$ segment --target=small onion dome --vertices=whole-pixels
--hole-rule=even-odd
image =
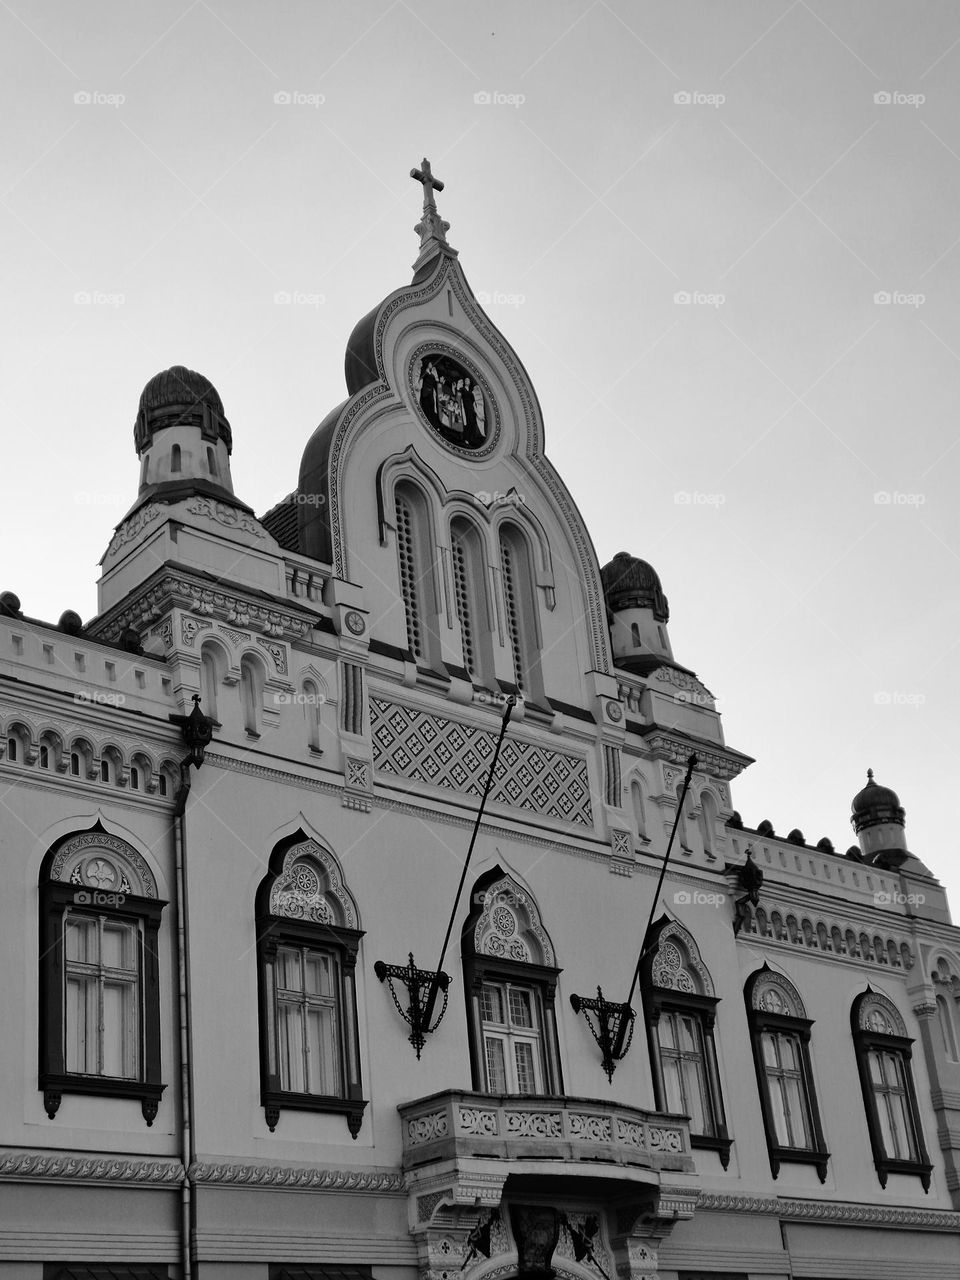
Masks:
[[[13,591],[5,591],[0,594],[0,616],[18,617],[22,617],[21,604],[20,598]]]
[[[738,811],[734,811],[727,820],[726,825],[734,829],[743,829],[743,823],[741,815]]]
[[[801,846],[805,845],[804,835],[800,829],[796,828],[789,832],[787,839],[790,842]]]
[[[835,848],[831,840],[827,837],[823,837],[816,843],[816,848],[822,852],[835,853]]]
[[[135,441],[138,454],[148,447],[155,432],[168,427],[181,426],[195,426],[200,428],[204,437],[213,441],[223,438],[229,453],[232,449],[232,436],[220,396],[210,381],[203,375],[181,366],[175,366],[157,374],[146,384],[140,398],[135,426]]]
[[[65,610],[58,621],[58,628],[68,634],[75,635],[80,635],[83,629],[82,619],[78,613],[72,610]]]
[[[669,619],[668,603],[656,572],[648,563],[625,552],[620,552],[606,565],[601,568],[601,581],[608,610],[613,613],[632,608],[650,608],[658,622],[666,623]]]
[[[864,829],[881,824],[893,823],[903,827],[905,818],[905,813],[895,792],[891,789],[877,784],[874,780],[873,769],[867,769],[868,783],[854,798],[852,804],[851,823],[858,834]]]
[[[769,837],[776,836],[772,822],[767,819],[763,819],[756,829],[758,834]]]

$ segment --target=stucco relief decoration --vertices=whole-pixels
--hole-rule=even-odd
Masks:
[[[166,619],[161,625],[154,630],[153,634],[157,636],[161,641],[166,649],[172,648],[174,644],[172,620]]]
[[[193,647],[198,633],[205,628],[205,624],[201,624],[192,618],[185,616],[181,618],[181,629],[182,643],[187,647]]]
[[[657,952],[652,963],[652,980],[655,986],[691,994],[700,994],[712,997],[715,993],[711,977],[701,958],[694,937],[677,922],[672,921],[660,932]]]
[[[692,994],[696,994],[696,985],[688,972],[684,969],[682,953],[675,944],[669,942],[660,946],[652,967],[653,982],[657,987]]]
[[[274,916],[308,920],[354,928],[358,928],[356,908],[342,881],[340,870],[333,856],[314,841],[308,841],[294,846],[287,854],[270,892],[270,913]]]
[[[505,1126],[506,1134],[513,1137],[562,1138],[562,1119],[560,1113],[529,1111],[506,1111],[505,1116]]]
[[[649,1150],[656,1153],[679,1153],[683,1151],[682,1134],[680,1130],[651,1127],[649,1131]]]
[[[496,1136],[498,1132],[497,1114],[492,1111],[476,1108],[459,1107],[458,1116],[460,1132],[468,1136]]]
[[[487,955],[554,967],[554,952],[552,944],[542,925],[536,905],[515,881],[505,876],[489,887],[484,894],[483,909],[474,930],[474,950],[479,955]]]
[[[483,791],[496,736],[487,730],[372,696],[369,701],[374,768],[380,772],[479,797]],[[594,826],[586,761],[573,755],[508,737],[504,742],[490,801],[590,828]]]
[[[258,638],[257,644],[264,648],[269,654],[273,661],[274,666],[278,674],[283,675],[287,675],[287,656],[285,646],[262,638]]]
[[[461,353],[443,343],[435,346],[418,348],[411,361],[409,379],[411,395],[420,412],[436,433],[457,452],[474,455],[489,452],[495,439],[498,421],[492,395],[478,371],[467,364]]]
[[[57,852],[50,869],[50,880],[65,882],[96,893],[127,894],[149,898],[157,898],[157,887],[152,873],[141,855],[125,842],[104,832],[88,832],[68,840]]]
[[[805,1010],[799,994],[790,982],[783,975],[769,971],[757,980],[752,989],[751,1002],[754,1009],[783,1016],[805,1018]]]
[[[576,1113],[570,1113],[569,1118],[570,1132],[572,1137],[579,1140],[595,1142],[611,1142],[611,1123],[609,1117]]]
[[[194,496],[188,503],[186,509],[190,514],[206,517],[228,528],[234,528],[262,539],[266,537],[266,533],[253,516],[227,504],[200,496]]]
[[[883,1035],[897,1036],[905,1038],[907,1034],[905,1025],[901,1016],[895,1005],[886,997],[876,992],[871,992],[860,1001],[858,1013],[858,1021],[861,1030]]]
[[[418,1145],[448,1136],[448,1122],[446,1113],[441,1111],[409,1120],[407,1125],[408,1139],[411,1145]]]
[[[106,555],[111,555],[126,543],[131,541],[139,535],[141,531],[154,521],[162,514],[164,508],[156,504],[149,504],[136,512],[117,529],[108,547]]]

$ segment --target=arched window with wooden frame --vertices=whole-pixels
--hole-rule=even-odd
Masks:
[[[344,1114],[352,1137],[357,1138],[367,1103],[362,1096],[355,978],[361,931],[355,902],[345,886],[339,865],[332,852],[301,832],[279,843],[270,859],[270,871],[258,889],[256,905],[261,1062],[261,1099],[269,1129],[273,1132],[284,1109]]]
[[[813,1022],[807,1018],[799,992],[785,976],[772,970],[766,964],[747,979],[745,997],[762,1112],[772,1174],[776,1178],[783,1162],[813,1164],[816,1168],[821,1182],[825,1181],[829,1156],[823,1137],[810,1058],[810,1034]]]
[[[421,488],[407,479],[401,479],[395,486],[395,523],[400,587],[405,613],[407,647],[417,667],[442,673],[439,632],[439,605],[434,548],[433,524],[427,498]]]
[[[499,541],[505,624],[508,644],[511,651],[515,685],[527,701],[543,701],[544,695],[541,659],[541,638],[537,604],[538,598],[530,545],[527,537],[515,523],[505,522],[499,528]]]
[[[553,946],[541,922],[537,907],[528,891],[498,867],[475,883],[472,899],[473,906],[462,931],[462,954],[467,1002],[473,1089],[490,1094],[526,1095],[563,1094],[555,1005],[558,974]]]
[[[90,831],[65,837],[49,851],[42,867],[40,889],[40,1084],[48,1117],[55,1118],[64,1094],[78,1093],[139,1101],[148,1126],[155,1118],[165,1085],[161,1081],[159,930],[165,902],[158,900],[156,880],[142,856],[126,842],[109,834],[99,824]]]
[[[476,526],[465,517],[457,516],[451,521],[450,532],[451,557],[457,614],[460,626],[464,669],[472,683],[491,691],[498,690],[494,674],[493,643],[487,569],[483,541]]]
[[[263,664],[257,655],[243,654],[240,663],[240,694],[244,728],[247,735],[251,737],[259,737],[262,729],[263,700],[266,675]]]
[[[653,926],[641,973],[643,1000],[657,1111],[689,1116],[692,1147],[717,1151],[724,1170],[728,1167],[731,1142],[726,1125],[714,1034],[718,997],[692,935],[680,925],[664,916]]]
[[[201,663],[200,678],[201,708],[205,716],[217,721],[219,693],[227,669],[227,660],[225,652],[217,642],[204,641],[201,646]]]
[[[925,1191],[929,1190],[932,1167],[925,1148],[911,1066],[912,1040],[907,1035],[903,1019],[892,1000],[869,987],[854,1000],[851,1010],[851,1026],[873,1157],[881,1186],[885,1188],[890,1172],[918,1176]]]

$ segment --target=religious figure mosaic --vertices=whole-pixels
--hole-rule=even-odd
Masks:
[[[449,443],[468,449],[478,449],[487,442],[489,417],[485,397],[477,379],[449,355],[427,354],[421,358],[414,379],[414,390],[420,408],[430,425]]]

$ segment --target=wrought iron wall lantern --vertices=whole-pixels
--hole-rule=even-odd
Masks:
[[[170,721],[180,726],[182,737],[189,750],[187,761],[199,769],[202,765],[206,748],[212,740],[214,728],[218,725],[217,721],[205,715],[200,708],[200,694],[193,694],[192,698],[194,705],[189,715],[170,715]]]
[[[425,1043],[425,1036],[439,1026],[447,1007],[450,976],[443,972],[424,970],[417,968],[411,951],[407,966],[389,965],[382,961],[375,962],[374,971],[379,981],[388,983],[391,995],[398,1010],[411,1029],[409,1040],[415,1050],[418,1061]],[[398,997],[395,982],[403,985],[407,993],[406,1008]],[[438,992],[442,993],[442,1002],[439,1013],[433,1020]]]
[[[626,1056],[632,1040],[635,1012],[629,1004],[609,1002],[603,997],[602,990],[598,985],[596,998],[588,998],[572,994],[570,1000],[575,1013],[583,1012],[588,1027],[601,1050],[603,1068],[610,1083],[618,1061]]]

